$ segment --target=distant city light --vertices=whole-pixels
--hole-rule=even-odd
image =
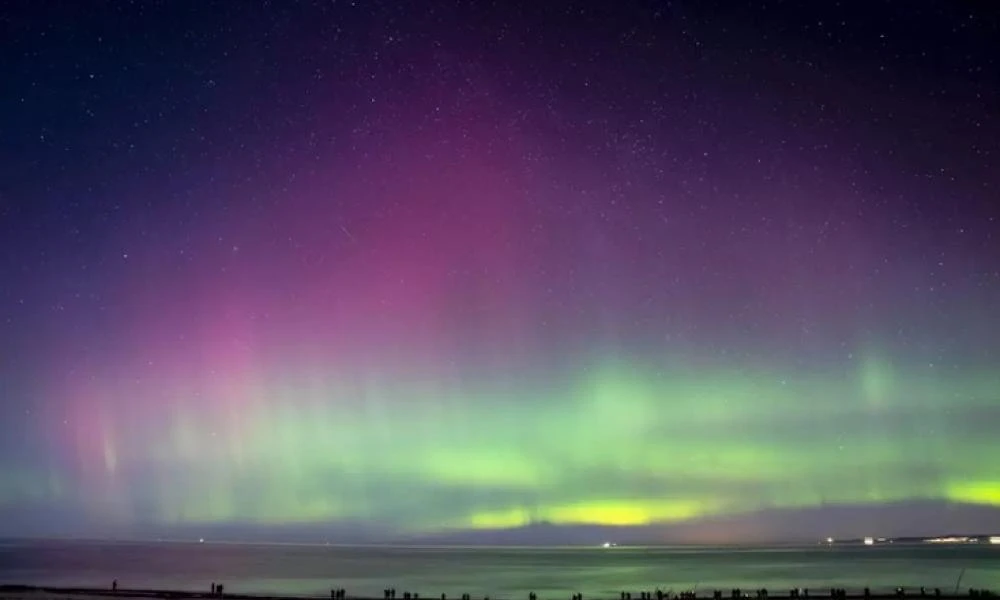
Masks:
[[[992,544],[1000,544],[1000,536],[990,536],[989,539],[989,543]]]
[[[864,540],[864,545],[868,545],[869,546],[874,545],[874,538],[872,537],[865,537]]]
[[[831,537],[827,537],[826,539],[826,543],[828,544],[832,544],[834,541],[835,540]]]

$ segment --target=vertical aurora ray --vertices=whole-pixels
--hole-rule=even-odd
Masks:
[[[168,276],[159,269],[136,269],[127,281],[132,310],[120,362],[93,369],[66,390],[57,390],[71,409],[75,492],[115,519],[159,524],[365,522],[402,532],[523,525],[539,521],[561,524],[650,525],[781,508],[939,500],[993,505],[1000,471],[981,455],[988,432],[968,428],[970,415],[995,413],[989,394],[1000,382],[987,370],[936,373],[896,365],[891,351],[868,346],[830,364],[791,368],[778,359],[761,360],[736,339],[727,344],[740,351],[732,358],[702,358],[696,342],[679,353],[667,342],[630,351],[629,304],[639,298],[642,281],[629,281],[599,302],[612,319],[568,318],[576,301],[565,288],[552,300],[558,264],[548,265],[521,242],[527,198],[502,175],[517,168],[455,157],[455,165],[431,172],[415,158],[377,166],[360,180],[410,182],[381,190],[385,198],[406,198],[396,212],[345,231],[314,193],[304,192],[298,209],[274,220],[286,238],[310,240],[293,253],[257,248],[237,231],[226,241],[205,232],[200,253],[218,257]],[[602,265],[593,272],[596,294],[610,274]]]

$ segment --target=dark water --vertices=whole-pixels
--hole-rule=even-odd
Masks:
[[[567,598],[574,591],[589,597],[617,598],[620,590],[746,588],[766,587],[777,591],[797,586],[819,589],[833,587],[891,589],[898,585],[938,587],[951,592],[964,569],[961,587],[1000,588],[1000,545],[958,546],[818,547],[742,549],[698,548],[527,549],[507,548],[393,548],[268,545],[170,544],[7,543],[0,546],[0,583],[106,586],[116,577],[122,587],[156,587],[193,590],[207,589],[213,581],[223,582],[228,592],[247,592],[326,595],[331,587],[344,587],[350,595],[381,596],[385,587],[419,592],[428,598],[467,592],[480,597],[524,598],[531,589],[545,598]]]

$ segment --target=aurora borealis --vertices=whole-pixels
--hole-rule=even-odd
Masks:
[[[359,2],[176,2],[82,8],[70,3],[2,7],[5,85],[0,97],[0,535],[187,535],[226,526],[227,535],[319,531],[319,539],[389,540],[532,525],[633,527],[649,540],[730,540],[886,532],[922,534],[924,527],[1000,528],[1000,152],[998,16],[968,3],[917,2],[904,13],[880,1],[800,8],[732,2],[533,3]],[[800,511],[815,515],[815,527],[801,531]]]

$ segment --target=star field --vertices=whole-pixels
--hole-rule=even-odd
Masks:
[[[775,2],[358,2],[143,2],[101,5],[11,3],[0,10],[3,82],[0,105],[0,535],[181,535],[218,526],[231,536],[296,536],[310,526],[335,539],[382,540],[533,525],[632,527],[659,541],[868,534],[871,527],[920,535],[928,505],[943,529],[1000,526],[1000,450],[993,426],[1000,414],[1000,146],[1000,16],[983,4],[957,2],[843,2],[823,7]],[[763,517],[807,511],[808,523]],[[850,520],[826,511],[848,506]]]

